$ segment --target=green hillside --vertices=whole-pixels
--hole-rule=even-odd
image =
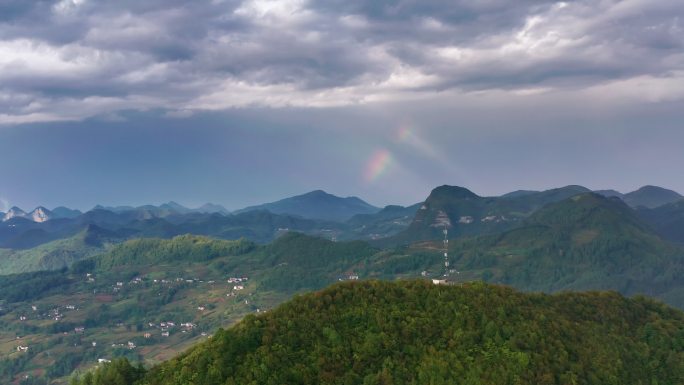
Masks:
[[[653,209],[642,207],[637,210],[640,217],[646,222],[653,227],[658,234],[664,238],[677,243],[684,244],[684,199],[672,203],[663,205]]]
[[[77,262],[67,269],[0,276],[0,378],[20,379],[29,374],[33,384],[64,384],[72,370],[89,370],[101,358],[125,357],[148,365],[168,359],[207,337],[221,326],[229,326],[248,315],[273,308],[298,292],[320,289],[352,274],[372,275],[370,268],[392,266],[393,254],[379,251],[362,242],[336,242],[289,232],[270,245],[260,246],[244,240],[228,241],[188,235],[167,239],[143,239],[128,241],[99,256]],[[404,265],[400,270],[416,276],[424,265]],[[19,346],[29,346],[28,352],[16,351]],[[171,320],[176,326],[159,326]],[[132,342],[136,347],[128,349],[127,342]],[[376,266],[377,259],[384,262]]]
[[[441,238],[444,226],[448,227],[450,237],[473,236],[496,233],[516,227],[526,218],[545,205],[563,200],[576,195],[590,191],[582,186],[570,186],[539,192],[531,192],[523,194],[514,194],[501,197],[482,197],[463,187],[443,185],[434,189],[426,200],[419,208],[412,222],[408,228],[395,236],[376,242],[380,245],[387,246]]]
[[[143,374],[121,361],[104,367],[95,373],[92,385],[107,384],[106,380],[125,375],[129,378],[119,384],[171,385],[202,384],[506,384],[680,384],[684,379],[684,313],[643,298],[627,299],[615,293],[598,292],[549,295],[520,293],[508,288],[479,284],[456,286],[433,285],[424,281],[388,282],[369,281],[337,285],[320,292],[298,297],[264,315],[248,317],[231,329],[219,331],[209,340]]]
[[[422,202],[407,207],[392,205],[386,207],[374,214],[358,214],[348,220],[345,224],[349,227],[348,231],[341,235],[346,239],[376,239],[390,237],[406,229],[411,223],[417,211],[422,206]]]
[[[91,224],[80,232],[73,236],[53,241],[28,249],[0,249],[0,275],[4,275],[43,270],[55,270],[70,266],[74,262],[102,253],[116,242],[120,242],[121,238],[114,234]]]
[[[68,269],[0,277],[0,355],[0,377],[18,379],[29,374],[39,383],[63,384],[66,376],[74,369],[85,371],[95,366],[98,358],[124,357],[150,365],[169,359],[195,343],[203,341],[220,327],[230,326],[247,315],[269,311],[296,294],[320,289],[340,280],[379,278],[387,280],[442,276],[441,242],[418,242],[407,246],[382,250],[360,241],[338,242],[287,231],[269,245],[258,245],[245,240],[227,241],[191,235],[178,236],[172,239],[142,239],[129,241],[113,247],[104,254],[76,263]],[[520,220],[514,228],[490,236],[451,238],[450,249],[453,272],[449,278],[457,284],[480,280],[511,285],[521,290],[553,292],[567,290],[608,289],[629,295],[646,294],[684,309],[683,250],[658,238],[622,201],[593,194],[582,194],[547,206]],[[169,329],[171,336],[164,336],[160,324],[171,320],[177,325],[190,322],[194,327]],[[29,352],[17,352],[17,347],[23,345],[32,347]],[[129,340],[137,347],[130,349],[124,347]],[[76,327],[85,327],[85,331],[76,332]]]
[[[207,261],[222,256],[241,255],[251,251],[255,248],[255,244],[245,240],[230,241],[214,239],[202,236],[184,235],[169,240],[165,239],[135,239],[116,246],[111,250],[95,260],[98,269],[105,270],[120,266],[149,266],[160,263],[167,263],[177,261],[200,262]]]
[[[684,251],[662,240],[640,221],[632,210],[617,198],[606,198],[596,194],[589,193],[576,196],[561,202],[549,205],[534,214],[520,226],[507,232],[451,243],[452,254],[456,260],[455,266],[461,272],[455,279],[479,277],[494,282],[509,284],[521,289],[545,291],[603,289],[617,290],[625,294],[639,293],[659,297],[676,306],[684,306],[681,276],[684,271]]]

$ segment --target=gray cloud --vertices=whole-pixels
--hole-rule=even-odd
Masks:
[[[344,2],[340,1],[268,0],[190,2],[177,0],[139,1],[54,0],[33,2],[10,0],[0,3],[0,124],[85,118],[100,114],[113,114],[120,110],[169,109],[169,116],[186,116],[190,111],[250,106],[330,106],[432,97],[440,98],[505,91],[515,95],[558,93],[604,100],[610,93],[612,99],[630,102],[676,100],[684,97],[684,3],[670,0],[536,1],[449,1],[437,0]]]

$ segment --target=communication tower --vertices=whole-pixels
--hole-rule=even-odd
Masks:
[[[444,250],[444,278],[448,277],[449,273],[449,268],[448,247],[448,232],[446,224],[445,223],[443,231],[444,237],[443,242]]]

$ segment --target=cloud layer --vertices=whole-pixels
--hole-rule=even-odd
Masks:
[[[627,103],[675,101],[684,97],[684,2],[673,0],[585,0],[561,2],[537,0],[505,1],[382,0],[372,1],[238,0],[186,1],[7,0],[0,3],[0,125],[43,121],[78,120],[97,115],[116,118],[119,110],[162,110],[172,117],[186,117],[197,111],[256,106],[277,107],[325,107],[480,94],[523,96],[555,93]]]

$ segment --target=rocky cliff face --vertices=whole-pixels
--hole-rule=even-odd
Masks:
[[[32,211],[29,215],[29,218],[35,222],[41,223],[50,220],[52,216],[52,213],[47,209],[43,207],[38,207]]]
[[[38,207],[29,213],[26,212],[19,208],[15,206],[10,209],[2,217],[2,221],[6,221],[10,220],[14,218],[25,218],[33,221],[39,223],[45,222],[52,219],[52,215],[51,211],[41,206]]]
[[[7,221],[13,218],[18,217],[26,217],[27,214],[21,209],[15,206],[11,208],[10,208],[7,213],[3,216],[3,221]]]

